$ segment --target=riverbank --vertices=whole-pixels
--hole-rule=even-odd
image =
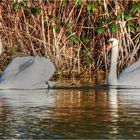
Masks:
[[[116,37],[120,42],[120,54],[118,66],[120,71],[125,67],[135,61],[139,58],[139,47],[140,37],[139,30],[140,32],[139,17],[139,6],[138,1],[105,1],[92,1],[88,2],[80,0],[76,1],[49,1],[25,2],[21,0],[17,2],[0,2],[0,33],[5,51],[5,52],[0,58],[1,63],[0,66],[1,72],[13,58],[19,56],[34,55],[45,56],[50,58],[55,65],[57,69],[57,75],[88,75],[98,75],[98,73],[106,73],[108,70],[110,59],[106,51],[106,46],[108,38],[112,37]]]

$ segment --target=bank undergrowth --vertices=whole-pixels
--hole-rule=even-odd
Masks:
[[[90,1],[82,0],[74,0],[72,1],[68,0],[64,1],[64,0],[45,1],[41,0],[34,2],[28,1],[18,0],[16,1],[4,2],[0,2],[0,33],[3,43],[5,49],[5,53],[0,57],[1,62],[0,65],[1,71],[15,56],[37,55],[49,57],[53,62],[57,69],[57,74],[61,75],[74,74],[96,74],[108,71],[109,62],[109,58],[106,49],[106,45],[108,38],[112,37],[116,37],[120,42],[120,50],[119,61],[118,65],[120,71],[126,66],[134,62],[139,58],[140,48],[140,5],[138,0],[133,0],[131,1],[127,0],[123,1],[103,0]]]

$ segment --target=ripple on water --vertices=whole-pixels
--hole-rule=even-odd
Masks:
[[[51,90],[51,92],[47,90],[33,90],[25,91],[27,90],[19,91],[21,90],[15,91],[0,91],[0,138],[7,139],[13,138],[22,139],[37,138],[35,139],[56,138],[88,138],[103,139],[107,138],[114,139],[124,139],[128,138],[130,139],[139,138],[140,136],[139,125],[140,127],[140,89],[110,89],[112,88],[104,89],[99,89],[95,89],[83,90],[82,89],[76,90],[71,89],[69,90]]]

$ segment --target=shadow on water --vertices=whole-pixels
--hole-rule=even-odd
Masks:
[[[91,89],[84,89],[80,88],[76,90],[72,88],[68,90],[67,89],[39,90],[0,90],[0,138],[18,138],[22,139],[33,138],[39,139],[48,138],[95,138],[97,139],[100,138],[104,139],[105,138],[140,138],[140,110],[139,112],[140,105],[140,89],[124,89],[109,88],[105,86],[95,86]]]

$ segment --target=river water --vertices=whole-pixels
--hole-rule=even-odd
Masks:
[[[114,139],[131,139],[140,138],[140,89],[120,89],[99,87],[93,86],[96,88],[81,88],[77,89],[73,88],[68,89],[34,90],[1,90],[0,93],[0,139],[64,139],[68,138],[71,139],[86,139],[84,138],[93,139],[103,139],[107,138]]]

